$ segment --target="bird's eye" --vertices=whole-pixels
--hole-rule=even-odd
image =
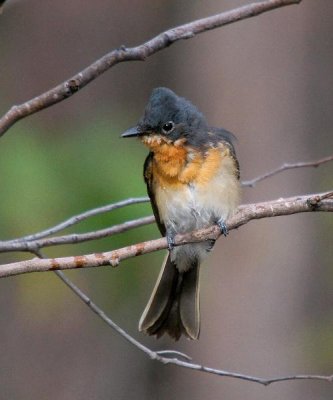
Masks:
[[[169,121],[165,123],[162,127],[162,131],[166,134],[170,133],[173,129],[174,129],[175,125],[173,121]]]

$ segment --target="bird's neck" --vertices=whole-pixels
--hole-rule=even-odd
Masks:
[[[153,154],[153,163],[155,167],[157,173],[165,178],[176,179],[181,173],[185,166],[187,162],[188,155],[188,151],[181,141],[172,142],[165,139],[158,135],[152,135],[150,136],[144,137],[140,140],[148,147]]]

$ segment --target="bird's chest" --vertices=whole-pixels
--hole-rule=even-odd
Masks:
[[[174,228],[178,232],[183,232],[208,226],[222,216],[226,217],[229,212],[229,206],[226,202],[228,196],[225,190],[229,187],[228,180],[235,180],[224,167],[224,153],[219,149],[211,149],[205,153],[185,151],[183,147],[169,152],[155,153],[152,163],[153,189],[160,218],[163,223]]]

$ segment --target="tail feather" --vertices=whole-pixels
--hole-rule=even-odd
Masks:
[[[183,272],[179,272],[175,264],[170,260],[170,256],[168,255],[163,265],[152,294],[139,322],[139,330],[151,335],[155,335],[159,337],[166,333],[176,340],[183,334],[191,339],[197,339],[199,335],[200,327],[199,298],[199,264],[197,260],[193,261],[190,270]]]
[[[181,299],[179,307],[180,318],[184,327],[190,338],[195,339],[199,338],[200,330],[200,316],[199,293],[199,281],[200,267],[197,261],[191,267],[188,271],[184,272],[183,282],[182,286]]]

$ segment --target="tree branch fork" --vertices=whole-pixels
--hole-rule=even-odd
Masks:
[[[167,243],[166,238],[160,238],[135,244],[114,250],[106,252],[55,258],[38,258],[6,264],[0,265],[0,278],[32,272],[36,272],[62,270],[82,268],[93,268],[103,266],[107,266],[118,267],[123,260],[138,256],[167,248]],[[333,192],[328,192],[310,195],[296,196],[277,200],[244,205],[240,206],[237,211],[226,223],[227,227],[229,231],[236,229],[244,225],[253,220],[282,216],[306,212],[333,212]],[[188,243],[192,243],[215,239],[217,239],[221,233],[218,225],[214,225],[208,228],[185,234],[180,234],[175,237],[175,245],[177,246]],[[11,245],[7,243],[7,252],[12,244],[14,250],[17,250],[17,245],[21,245],[21,251],[28,251],[36,254],[41,248],[47,246],[34,241],[28,241],[24,240],[13,240]],[[151,221],[151,217],[148,217],[148,221]]]
[[[333,375],[303,374],[289,375],[267,378],[214,368],[193,362],[189,356],[174,350],[154,351],[141,343],[119,326],[110,318],[63,273],[60,269],[95,267],[103,265],[119,266],[121,261],[128,258],[167,248],[167,242],[165,238],[140,243],[105,253],[55,259],[35,259],[17,264],[20,269],[13,269],[13,264],[8,264],[9,269],[4,276],[9,276],[8,273],[14,274],[36,271],[47,271],[50,266],[62,281],[100,318],[127,341],[149,357],[150,359],[166,365],[172,365],[225,378],[232,378],[255,383],[265,386],[284,381],[307,380],[317,380],[329,382],[333,382]],[[226,223],[229,230],[237,229],[253,220],[307,212],[333,212],[333,191],[330,192],[299,196],[240,206],[237,211]],[[204,240],[217,239],[221,234],[220,230],[216,225],[184,235],[177,235],[175,239],[176,245],[198,242]],[[42,256],[37,250],[36,255]],[[134,199],[130,199],[133,205]],[[29,265],[29,271],[25,269]]]

